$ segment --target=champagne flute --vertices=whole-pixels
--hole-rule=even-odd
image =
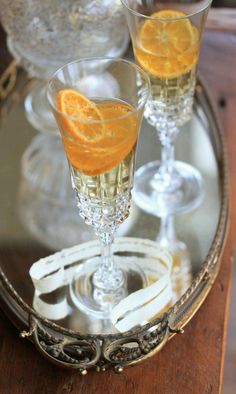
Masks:
[[[204,187],[201,175],[197,169],[186,163],[174,160],[174,142],[179,132],[179,128],[191,118],[197,71],[197,66],[204,27],[211,0],[176,0],[172,1],[166,0],[159,1],[153,0],[121,0],[125,9],[136,61],[149,75],[151,83],[151,96],[145,110],[145,116],[148,122],[155,128],[162,147],[161,161],[149,162],[138,170],[135,176],[135,182],[134,199],[139,207],[150,213],[160,216],[171,215],[188,211],[199,205],[204,195]]]
[[[112,307],[131,292],[128,285],[130,277],[136,275],[140,288],[145,287],[146,283],[145,275],[139,267],[134,264],[117,264],[112,252],[112,246],[116,229],[129,215],[136,146],[144,110],[150,91],[150,84],[148,76],[141,68],[126,60],[106,58],[89,58],[80,60],[67,64],[56,72],[50,81],[48,87],[48,98],[60,130],[70,169],[72,186],[76,194],[79,212],[85,222],[93,227],[101,243],[101,256],[87,261],[79,267],[71,289],[72,299],[79,308],[89,314],[102,319],[108,318]],[[109,81],[109,89],[102,88],[94,82],[104,74]]]

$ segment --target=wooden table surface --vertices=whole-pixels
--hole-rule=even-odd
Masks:
[[[2,312],[0,322],[0,394],[94,394],[108,393],[151,394],[208,394],[221,392],[223,375],[229,300],[231,271],[235,240],[236,216],[236,210],[231,210],[230,219],[230,226],[219,275],[209,295],[201,308],[185,329],[184,335],[175,336],[157,355],[138,365],[127,369],[122,374],[116,375],[113,371],[104,373],[89,372],[87,376],[82,377],[76,372],[63,370],[51,364],[35,351],[33,345],[26,340],[20,339],[17,331]],[[201,71],[212,93],[212,98],[217,106],[223,126],[225,139],[228,151],[231,191],[232,196],[236,194],[236,51],[236,38],[233,34],[215,33],[211,32],[205,34],[201,58]]]

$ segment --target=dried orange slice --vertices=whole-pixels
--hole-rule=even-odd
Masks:
[[[184,74],[191,70],[198,60],[200,42],[199,41],[199,30],[191,23],[190,19],[186,18],[186,14],[180,11],[172,10],[162,10],[151,15],[154,19],[146,20],[141,26],[138,37],[138,44],[135,45],[135,53],[138,61],[141,66],[152,75],[162,78],[175,78]]]
[[[63,129],[74,138],[78,140],[83,143],[96,143],[101,140],[104,136],[104,125],[99,122],[97,123],[92,121],[101,121],[103,118],[101,113],[97,107],[96,104],[91,101],[81,93],[79,91],[71,89],[66,89],[59,91],[57,97],[57,107],[65,116],[60,120],[63,124]]]
[[[97,108],[101,114],[104,120],[104,132],[103,137],[95,144],[82,144],[78,143],[64,135],[63,138],[65,149],[70,162],[74,168],[86,175],[93,176],[97,176],[110,170],[115,167],[127,157],[135,145],[138,134],[139,125],[133,111],[133,108],[127,104],[123,103],[106,100],[106,101],[97,103]]]

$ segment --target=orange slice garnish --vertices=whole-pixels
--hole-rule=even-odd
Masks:
[[[65,89],[60,91],[57,96],[57,106],[60,111],[66,116],[59,120],[63,123],[65,131],[74,138],[78,140],[82,143],[89,143],[93,144],[99,142],[104,136],[104,125],[99,122],[92,122],[95,121],[101,121],[103,118],[95,103],[91,101],[80,92],[72,89]]]
[[[162,78],[176,78],[190,71],[196,63],[198,58],[200,44],[199,39],[200,37],[198,29],[193,25],[183,12],[172,10],[162,10],[151,15],[154,19],[146,20],[141,27],[138,36],[138,42],[134,47],[136,56],[139,63],[142,67],[152,75]]]
[[[108,171],[122,162],[131,151],[136,142],[138,133],[138,124],[132,107],[125,103],[110,101],[109,100],[101,101],[96,104],[84,96],[80,92],[70,89],[59,91],[57,99],[57,104],[58,108],[63,115],[59,116],[59,121],[62,131],[63,140],[68,159],[73,167],[86,175],[93,176],[99,175]],[[94,122],[88,123],[87,120],[98,120],[98,123]],[[79,119],[78,121],[73,119]]]

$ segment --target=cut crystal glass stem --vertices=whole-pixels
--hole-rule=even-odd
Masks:
[[[112,246],[114,238],[114,231],[109,233],[105,232],[98,234],[100,240],[101,246],[101,253],[102,259],[101,264],[98,270],[94,273],[93,278],[93,283],[95,287],[100,288],[104,290],[108,293],[112,291],[116,290],[123,286],[125,281],[124,276],[122,270],[118,269],[114,261],[114,257],[112,251]]]
[[[170,144],[164,145],[162,147],[162,156],[161,160],[162,164],[162,168],[166,170],[166,172],[171,173],[172,173],[174,166],[174,161],[175,157],[174,147],[173,143],[168,143]]]
[[[162,144],[161,158],[161,162],[159,170],[154,176],[152,180],[151,179],[151,184],[152,188],[160,192],[164,193],[168,193],[173,192],[178,189],[182,185],[182,181],[181,177],[175,167],[175,152],[174,143],[175,137],[178,133],[178,129],[179,128],[175,127],[175,132],[173,132],[169,135],[168,130],[167,132],[163,131],[158,133]]]

